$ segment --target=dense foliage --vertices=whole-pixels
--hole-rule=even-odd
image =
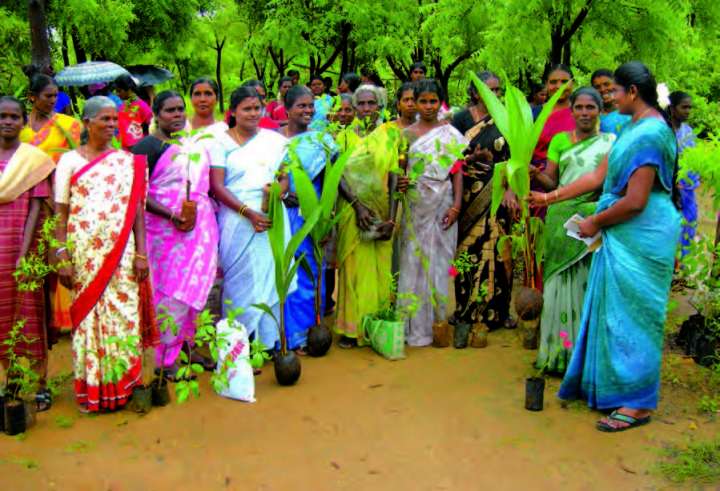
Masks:
[[[720,92],[720,77],[713,68],[720,51],[720,4],[713,0],[486,0],[472,3],[447,0],[7,0],[0,9],[0,39],[6,48],[0,55],[0,93],[16,93],[26,83],[19,67],[33,59],[29,14],[30,6],[44,5],[53,67],[57,70],[68,64],[89,59],[106,59],[123,64],[155,63],[171,69],[177,77],[167,84],[186,90],[194,76],[210,75],[221,80],[227,89],[250,77],[264,79],[273,89],[280,74],[291,68],[299,69],[304,80],[310,73],[339,78],[340,73],[365,67],[378,72],[388,85],[394,86],[405,76],[412,61],[424,60],[432,77],[440,79],[449,91],[453,105],[464,101],[468,69],[488,68],[505,74],[515,85],[526,89],[531,81],[539,82],[547,64],[563,61],[572,65],[580,82],[587,83],[589,72],[600,67],[614,67],[630,59],[643,59],[671,89],[684,89],[697,96],[695,119],[715,128],[720,120],[715,102]]]

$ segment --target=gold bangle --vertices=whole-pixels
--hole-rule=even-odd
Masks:
[[[547,193],[543,193],[544,203],[545,206],[547,207],[549,204],[548,200],[548,196]]]
[[[248,208],[248,206],[246,205],[244,205],[240,208],[239,213],[240,215],[244,217],[245,216],[245,212]]]
[[[453,211],[458,214],[460,213],[460,210],[454,206],[449,209],[452,211]]]
[[[136,260],[137,259],[147,260],[147,256],[136,253],[135,256]]]
[[[560,200],[559,196],[559,192],[557,188],[554,192],[554,201],[558,201]]]

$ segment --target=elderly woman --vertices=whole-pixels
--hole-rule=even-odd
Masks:
[[[14,355],[30,359],[40,378],[40,388],[36,396],[37,408],[41,411],[49,409],[52,401],[51,396],[45,385],[47,372],[47,340],[44,315],[45,303],[41,287],[33,291],[22,291],[13,275],[23,257],[37,249],[34,239],[40,220],[40,211],[44,200],[49,196],[50,190],[47,178],[55,167],[54,163],[47,154],[29,144],[19,142],[19,135],[27,119],[24,105],[14,97],[2,96],[0,100],[0,287],[3,296],[0,302],[0,362],[6,372],[8,368],[8,348],[5,344],[15,323],[24,320],[21,333],[25,338],[14,346]]]
[[[400,131],[397,125],[385,125],[378,127],[382,96],[378,88],[370,85],[361,85],[354,94],[353,101],[359,121],[354,129],[346,129],[348,137],[352,137],[352,142],[348,141],[348,148],[352,149],[352,154],[346,166],[342,182],[338,208],[339,215],[337,253],[339,272],[336,332],[341,335],[339,346],[346,348],[364,344],[364,335],[361,325],[363,316],[375,312],[390,298],[392,270],[392,243],[395,209],[393,169],[397,169]]]
[[[279,338],[277,327],[272,318],[251,305],[261,303],[267,304],[273,309],[275,316],[279,316],[279,300],[275,286],[275,267],[267,231],[272,226],[272,222],[262,209],[263,196],[267,185],[276,180],[280,182],[284,193],[287,188],[287,177],[279,173],[286,150],[287,139],[276,132],[259,128],[262,105],[258,94],[254,87],[240,87],[232,93],[230,103],[231,120],[230,129],[218,139],[217,144],[212,146],[210,178],[212,192],[220,204],[218,218],[220,235],[219,248],[219,262],[225,278],[223,293],[225,315],[228,309],[241,307],[245,310],[237,319],[247,327],[249,333],[258,337],[267,348],[274,347]],[[289,220],[284,221],[286,239],[290,237]]]
[[[180,143],[171,143],[176,133],[186,126],[184,99],[175,91],[163,91],[154,99],[153,108],[157,125],[155,132],[142,140],[131,149],[134,154],[147,156],[150,179],[147,201],[146,226],[148,250],[157,311],[171,315],[178,328],[177,334],[167,331],[162,333],[161,344],[157,349],[157,365],[169,368],[165,373],[172,380],[177,369],[177,359],[184,342],[192,345],[195,333],[195,320],[206,303],[215,278],[217,266],[218,229],[212,202],[208,196],[210,159],[207,145],[190,137],[181,139]],[[211,363],[198,359],[209,368]],[[190,212],[189,203],[195,208]]]
[[[83,119],[88,135],[87,143],[61,156],[55,175],[55,211],[59,218],[55,237],[64,245],[53,252],[62,263],[59,272],[60,282],[72,291],[71,315],[73,326],[72,339],[76,397],[83,413],[118,409],[126,404],[134,386],[141,382],[141,342],[150,343],[155,341],[148,317],[140,314],[152,310],[147,291],[148,263],[145,240],[144,204],[146,167],[144,159],[134,157],[128,152],[113,149],[111,144],[117,128],[117,108],[108,97],[98,96],[88,100],[84,106]]]

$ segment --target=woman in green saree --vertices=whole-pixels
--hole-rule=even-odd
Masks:
[[[574,215],[590,216],[595,212],[597,193],[589,193],[578,197],[549,206],[545,222],[544,237],[544,266],[543,271],[544,293],[544,306],[541,321],[541,334],[537,365],[552,373],[564,373],[572,351],[566,348],[574,344],[577,335],[591,260],[588,247],[582,242],[566,235],[565,222]],[[558,133],[551,141],[548,152],[548,165],[544,172],[536,174],[536,179],[548,191],[567,185],[595,169],[609,152],[615,138],[612,133],[598,133],[598,120],[602,106],[602,98],[594,88],[584,87],[575,91],[570,98],[571,108],[576,126],[575,131]]]

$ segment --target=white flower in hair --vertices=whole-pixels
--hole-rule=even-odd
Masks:
[[[669,89],[664,82],[657,85],[658,102],[660,107],[665,110],[670,104],[670,100],[669,97],[670,93]]]

